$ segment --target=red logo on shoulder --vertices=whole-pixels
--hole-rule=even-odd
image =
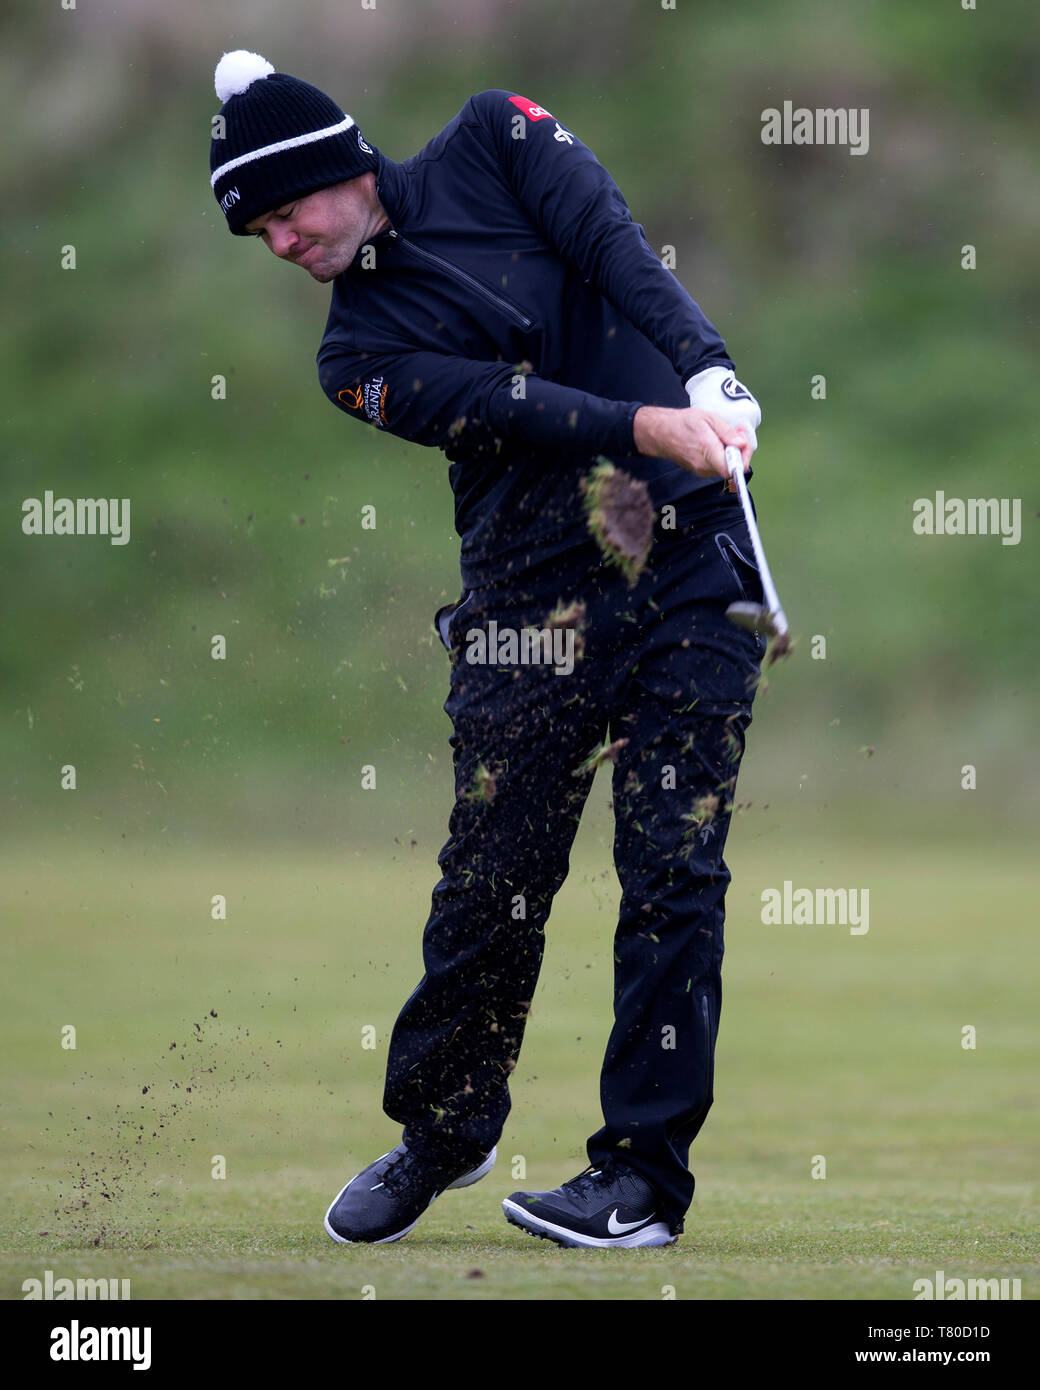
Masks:
[[[508,100],[522,111],[531,119],[536,121],[545,118],[552,118],[550,112],[541,106],[520,95],[512,95]]]

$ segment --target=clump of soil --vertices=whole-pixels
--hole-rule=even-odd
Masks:
[[[466,801],[488,804],[493,801],[496,791],[497,775],[481,761],[477,766],[471,786],[466,795]]]
[[[785,658],[789,655],[793,647],[789,631],[782,634],[773,634],[768,646],[764,664],[769,667],[779,659]]]
[[[617,565],[625,575],[630,588],[634,587],[646,564],[653,538],[654,511],[646,484],[613,465],[609,460],[601,457],[592,471],[581,482],[589,530],[607,561]]]
[[[593,751],[580,765],[574,772],[573,776],[580,776],[594,771],[604,762],[616,763],[619,753],[629,742],[629,738],[620,738],[614,741],[606,743],[601,747]]]
[[[706,794],[695,801],[691,812],[683,815],[681,819],[685,822],[687,826],[683,839],[688,843],[699,833],[706,832],[715,820],[720,808],[720,796],[711,794]]]
[[[576,599],[565,605],[561,599],[545,621],[544,627],[550,631],[558,629],[574,631],[574,660],[582,660],[584,653],[584,639],[582,635],[587,609],[585,602]]]

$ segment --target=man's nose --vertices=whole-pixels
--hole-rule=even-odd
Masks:
[[[299,240],[298,234],[291,228],[274,226],[269,228],[269,233],[271,248],[274,253],[281,258],[287,257],[295,247]]]

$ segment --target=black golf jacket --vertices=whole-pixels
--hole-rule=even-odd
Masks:
[[[391,222],[335,281],[330,312],[317,359],[321,385],[331,401],[356,418],[413,442],[442,449],[449,461],[464,587],[481,587],[588,539],[579,483],[600,454],[647,482],[656,508],[671,502],[688,515],[721,480],[697,478],[667,460],[641,457],[632,443],[633,416],[640,405],[687,406],[684,381],[709,365],[734,366],[717,331],[649,245],[614,181],[588,148],[545,109],[503,89],[473,95],[454,119],[417,154],[399,164],[378,151],[377,196]]]

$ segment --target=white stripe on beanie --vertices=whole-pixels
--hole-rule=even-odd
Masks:
[[[340,123],[320,130],[285,139],[244,154],[229,161],[217,168],[211,176],[211,186],[215,187],[216,182],[225,174],[246,163],[290,149],[318,141],[344,132],[356,124],[351,116],[346,115]]]

